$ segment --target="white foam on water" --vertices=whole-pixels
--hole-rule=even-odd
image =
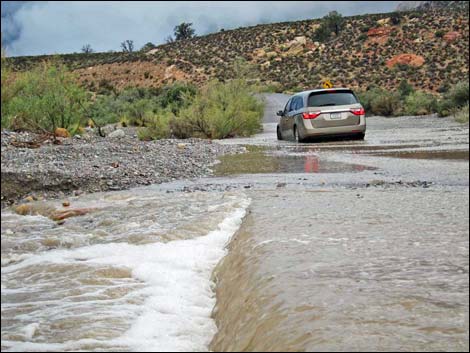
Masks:
[[[27,340],[31,340],[34,336],[36,332],[39,327],[39,323],[34,323],[27,325],[24,329],[24,335]]]
[[[215,229],[204,236],[187,240],[178,240],[166,243],[157,243],[141,245],[133,245],[125,243],[102,244],[70,250],[60,250],[41,253],[26,259],[20,263],[4,267],[2,271],[8,273],[37,264],[52,263],[72,263],[77,262],[91,266],[112,265],[132,269],[132,276],[146,284],[145,288],[139,290],[147,298],[142,305],[137,319],[126,333],[120,337],[105,341],[99,341],[100,345],[126,347],[134,351],[207,351],[209,343],[216,332],[216,326],[211,314],[216,301],[211,276],[216,264],[226,255],[226,245],[241,224],[250,200],[244,198],[235,209]],[[14,342],[3,342],[9,350],[16,351],[21,349],[42,351],[50,349],[71,350],[79,348],[79,342],[54,343]],[[28,332],[32,339],[38,326],[34,325]],[[121,308],[116,305],[116,312]]]

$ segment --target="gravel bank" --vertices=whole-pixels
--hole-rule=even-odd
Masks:
[[[29,196],[36,198],[53,198],[92,192],[125,189],[141,185],[147,185],[181,179],[190,179],[208,175],[212,172],[210,168],[215,162],[218,156],[229,153],[243,153],[245,148],[219,144],[199,139],[177,140],[165,140],[145,142],[137,140],[136,130],[132,128],[124,128],[117,138],[101,137],[91,134],[80,137],[60,139],[60,146],[48,141],[42,142],[38,148],[17,147],[23,143],[36,140],[40,137],[36,134],[1,131],[1,208]]]

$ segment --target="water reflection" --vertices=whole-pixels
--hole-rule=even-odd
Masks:
[[[221,158],[221,163],[216,166],[215,170],[215,174],[221,176],[245,174],[276,173],[344,173],[357,172],[376,169],[365,165],[336,162],[327,159],[319,154],[310,152],[305,153],[305,149],[300,153],[295,151],[289,152],[277,151],[269,149],[257,147],[249,147],[249,153],[240,155],[229,155]]]

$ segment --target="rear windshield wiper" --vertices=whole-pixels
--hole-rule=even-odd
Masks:
[[[334,106],[337,104],[333,103],[328,103],[319,105],[317,105],[321,107],[322,106]]]

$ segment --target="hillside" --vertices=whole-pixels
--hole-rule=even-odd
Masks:
[[[448,9],[455,10],[455,9],[468,11],[469,7],[468,1],[404,1],[398,5],[396,10],[399,11],[420,10],[426,11],[429,10],[433,10]]]
[[[156,87],[179,80],[189,81],[199,84],[211,78],[226,79],[234,76],[234,64],[237,58],[242,57],[253,65],[253,76],[263,84],[276,86],[278,90],[295,90],[318,86],[323,78],[328,78],[337,86],[347,86],[362,90],[375,85],[394,90],[404,78],[417,88],[434,92],[441,92],[454,83],[468,79],[469,55],[469,24],[468,11],[460,9],[454,10],[442,9],[430,11],[400,12],[346,17],[344,27],[337,37],[333,36],[323,43],[313,41],[314,32],[320,25],[321,19],[269,24],[224,31],[183,41],[162,45],[148,52],[122,53],[70,54],[60,56],[64,62],[79,74],[80,81],[93,90],[116,88],[120,89],[131,86]],[[21,70],[50,57],[44,56],[9,58],[15,68]]]

